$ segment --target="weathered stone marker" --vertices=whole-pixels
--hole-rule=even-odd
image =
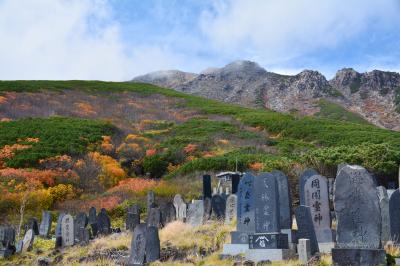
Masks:
[[[240,177],[242,177],[238,174],[233,174],[231,175],[232,189],[232,194],[237,194],[240,181]]]
[[[312,219],[310,208],[311,207],[305,206],[299,206],[295,211],[295,213],[296,221],[298,229],[296,235],[298,239],[302,238],[311,240],[310,241],[311,255],[313,255],[318,252],[319,252],[319,248],[316,235],[313,224]]]
[[[146,199],[147,205],[146,204],[147,208],[147,215],[148,213],[152,207],[155,207],[155,195],[154,191],[150,191],[152,190],[148,191]]]
[[[381,239],[383,243],[385,243],[390,240],[391,235],[390,228],[390,221],[389,204],[389,200],[386,188],[382,186],[378,186],[380,187],[377,187],[377,191],[379,200],[379,204],[381,212],[382,227],[381,234]]]
[[[225,223],[226,224],[232,224],[237,218],[237,196],[234,194],[232,194],[227,197],[226,204]]]
[[[318,173],[313,169],[307,169],[301,174],[299,182],[299,189],[300,195],[299,193],[300,201],[300,205],[305,205],[305,199],[304,186],[306,182],[308,179],[309,178],[314,175],[318,175]]]
[[[328,181],[326,178],[320,175],[313,175],[307,179],[304,186],[305,200],[305,206],[310,206],[311,215],[317,239],[319,243],[324,243],[331,242],[333,248],[333,236],[331,228],[331,218],[329,204]]]
[[[169,223],[175,220],[176,220],[176,215],[175,208],[172,202],[163,202],[160,206],[161,218],[161,222],[162,226],[165,226]]]
[[[148,227],[153,226],[157,227],[157,228],[161,227],[161,213],[159,208],[157,207],[152,207],[154,208],[150,208],[150,209],[148,212],[148,216],[146,221]]]
[[[60,213],[57,220],[57,223],[55,231],[55,235],[56,239],[55,246],[56,249],[62,247],[62,219],[65,215],[64,213]]]
[[[85,229],[88,223],[88,218],[86,214],[87,213],[81,212],[75,217],[74,222],[74,227],[75,241],[76,243],[80,243],[81,241],[80,237],[81,233],[80,231],[82,227],[83,228]]]
[[[298,240],[298,246],[299,262],[302,264],[307,264],[311,257],[311,252],[310,241],[311,240],[302,238]]]
[[[209,175],[203,175],[203,201],[206,198],[211,198],[212,196],[211,180],[211,176]]]
[[[187,212],[187,217],[186,222],[192,226],[199,226],[203,223],[204,211],[204,204],[202,200],[195,200],[193,203],[189,204],[189,206]]]
[[[11,256],[14,252],[15,238],[15,230],[11,227],[5,227],[1,226],[0,229],[0,258],[7,258]]]
[[[333,265],[375,265],[386,264],[386,256],[385,252],[382,248],[381,237],[381,215],[375,180],[364,167],[353,165],[344,165],[339,169],[335,184],[335,197],[334,202],[337,220],[337,229],[336,246],[332,251],[332,255]]]
[[[97,237],[99,229],[98,228],[97,216],[97,212],[95,207],[91,207],[89,210],[88,223],[90,225],[91,229],[91,233],[93,237]]]
[[[78,237],[79,243],[81,246],[85,246],[89,244],[90,238],[90,231],[86,228],[84,227],[80,227],[78,231]]]
[[[34,240],[35,235],[32,229],[29,229],[25,234],[24,239],[23,237],[22,252],[30,251],[32,248]]]
[[[126,229],[131,231],[133,232],[136,226],[140,224],[140,209],[139,205],[135,204],[127,208],[126,225]]]
[[[107,235],[111,233],[111,221],[107,213],[106,209],[102,208],[100,212],[97,217],[98,231],[100,234]]]
[[[182,197],[180,194],[178,194],[174,196],[173,202],[176,212],[176,219],[180,221],[184,221],[186,218],[186,212],[187,206]]]
[[[279,195],[279,205],[280,225],[281,229],[291,229],[292,225],[291,200],[289,186],[288,178],[284,173],[280,171],[275,170],[270,173],[276,178],[276,179]]]
[[[27,223],[25,227],[25,231],[29,231],[27,230],[32,229],[34,235],[39,235],[39,228],[37,219],[34,217],[30,218],[29,218]]]
[[[67,214],[62,217],[61,226],[62,247],[70,246],[74,245],[74,220],[72,216],[68,214]]]
[[[147,227],[146,236],[145,250],[146,256],[146,263],[150,263],[160,259],[160,242],[158,233],[158,229],[157,227],[149,226],[151,227]]]
[[[211,219],[212,206],[211,205],[211,198],[206,198],[203,200],[204,210],[204,221],[206,221],[210,219]]]
[[[146,243],[146,234],[147,228],[146,224],[140,224],[135,227],[131,244],[130,256],[128,265],[131,266],[135,266],[144,265],[145,261]]]
[[[217,195],[213,195],[211,200],[212,212],[213,216],[217,219],[220,220],[224,219],[225,215],[226,201],[224,197],[222,195],[216,194]]]
[[[42,214],[42,218],[39,229],[39,234],[41,237],[48,238],[50,233],[51,228],[51,224],[52,218],[51,213],[47,211],[43,211]]]
[[[390,223],[391,236],[391,240],[398,244],[400,243],[400,193],[399,188],[392,193],[392,194],[389,201]]]

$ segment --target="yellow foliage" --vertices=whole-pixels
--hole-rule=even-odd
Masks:
[[[70,184],[59,184],[57,185],[48,189],[52,198],[54,202],[59,202],[63,201],[67,199],[73,198],[75,194],[74,191],[73,186]]]
[[[107,187],[108,188],[116,185],[121,180],[127,177],[125,172],[121,167],[119,163],[113,158],[109,156],[105,155],[101,155],[101,154],[97,152],[94,152],[90,154],[97,162],[99,162],[102,167],[102,171],[99,177],[99,179],[103,186]]]

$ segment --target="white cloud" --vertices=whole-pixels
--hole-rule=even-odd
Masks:
[[[106,1],[96,0],[83,1],[79,0],[8,0],[0,2],[0,79],[89,79],[112,80],[127,80],[138,74],[182,64],[183,60],[167,47],[149,45],[133,47],[126,47],[121,37],[120,25],[114,21],[109,11],[110,9]]]
[[[374,0],[348,0],[344,1],[330,0],[239,0],[219,1],[212,12],[204,12],[201,23],[201,27],[216,49],[220,49],[221,53],[232,54],[242,51],[250,58],[256,58],[263,64],[280,64],[319,49],[328,48],[333,48],[355,37],[359,34],[367,32],[372,27],[392,27],[400,23],[399,8],[399,2],[395,0],[378,1]]]

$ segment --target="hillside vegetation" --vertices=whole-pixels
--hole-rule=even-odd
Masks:
[[[307,167],[313,167],[328,177],[334,177],[337,164],[344,162],[362,165],[378,176],[381,183],[395,180],[400,160],[400,133],[379,128],[364,122],[361,118],[349,116],[346,112],[325,102],[321,112],[332,119],[295,116],[262,109],[252,109],[185,94],[147,84],[91,81],[0,81],[0,88],[0,154],[0,188],[3,192],[0,197],[0,212],[11,214],[1,218],[13,222],[21,216],[13,210],[23,204],[27,205],[26,211],[33,215],[38,215],[42,209],[60,210],[74,212],[94,206],[107,209],[115,218],[122,219],[126,206],[133,202],[141,202],[147,190],[152,189],[162,197],[172,197],[176,192],[195,197],[201,192],[200,173],[225,170],[258,171],[283,170],[290,178],[295,200],[298,172]],[[352,122],[341,121],[344,115]]]

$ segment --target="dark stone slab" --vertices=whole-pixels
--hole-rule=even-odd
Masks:
[[[279,195],[277,184],[275,176],[270,173],[262,173],[258,176],[256,176],[254,184],[255,220],[255,233],[267,233],[280,232]]]
[[[263,233],[261,234],[250,234],[249,237],[249,248],[252,249],[288,249],[289,247],[288,240],[288,236],[287,234],[277,233]]]
[[[147,228],[146,224],[140,224],[135,227],[131,243],[130,256],[128,264],[130,266],[140,266],[144,264],[145,263],[146,241],[146,234]]]
[[[88,218],[86,214],[87,213],[81,212],[75,217],[74,222],[74,232],[75,242],[80,243],[81,241],[80,236],[80,232],[81,228],[86,228],[86,227],[88,223]]]
[[[175,208],[172,202],[165,202],[160,205],[161,218],[161,222],[162,226],[165,226],[169,223],[176,220],[176,215]]]
[[[188,210],[187,211],[187,215],[186,222],[192,226],[199,226],[203,223],[204,213],[204,205],[203,200],[194,200],[193,203],[189,204]]]
[[[354,248],[381,249],[381,216],[377,191],[374,178],[368,173],[366,169],[360,166],[356,166],[346,165],[341,168],[335,182],[335,198],[334,200],[337,222],[336,248]]]
[[[50,234],[51,227],[52,217],[51,213],[47,211],[43,211],[42,214],[42,218],[39,229],[39,235],[42,237],[48,238]]]
[[[126,225],[126,229],[132,231],[134,231],[134,229],[139,223],[140,225],[140,209],[139,205],[135,204],[127,208]]]
[[[211,198],[205,198],[204,200],[203,198],[204,218],[203,220],[206,221],[210,219],[211,219],[212,206],[211,205]]]
[[[90,233],[89,229],[82,227],[80,227],[78,231],[79,233],[78,235],[79,243],[81,246],[85,246],[89,244],[90,238]]]
[[[277,183],[279,195],[279,203],[280,225],[281,229],[291,229],[292,225],[292,212],[291,199],[289,185],[288,178],[283,172],[276,170],[275,170],[270,173],[275,176]]]
[[[220,220],[224,219],[225,215],[226,201],[224,197],[218,194],[216,194],[212,196],[211,203],[213,216],[217,219]]]
[[[97,217],[98,233],[103,235],[107,235],[111,233],[111,221],[105,209],[103,207]]]
[[[25,227],[25,231],[28,231],[29,229],[33,229],[32,230],[34,234],[35,235],[39,235],[39,231],[38,220],[34,217],[30,218],[29,218],[27,223]]]
[[[96,223],[92,223],[91,225],[90,223],[91,234],[93,238],[96,238],[98,236],[99,232],[98,224]]]
[[[400,193],[399,189],[397,189],[391,194],[389,202],[390,224],[391,239],[397,244],[400,244]]]
[[[150,209],[148,212],[148,216],[146,222],[148,227],[153,226],[157,227],[157,228],[161,227],[161,213],[159,208],[157,207],[152,207],[154,208],[150,208]]]
[[[247,232],[234,231],[230,232],[231,238],[231,243],[234,244],[248,244],[249,242],[249,234],[251,233]]]
[[[386,265],[386,255],[385,250],[381,249],[362,249],[340,248],[332,248],[332,256],[333,266],[369,266]]]
[[[89,224],[93,224],[97,223],[97,212],[95,207],[91,207],[89,210],[88,221]]]
[[[145,253],[146,251],[146,263],[150,263],[160,259],[160,242],[158,232],[158,228],[153,226],[149,226],[151,227],[147,227],[146,236]]]
[[[308,178],[309,178],[314,175],[318,175],[318,173],[316,170],[312,169],[307,169],[301,174],[299,182],[299,189],[300,205],[305,205],[305,201],[304,186]]]
[[[211,176],[209,175],[203,175],[203,201],[206,198],[211,198],[212,196],[211,178]]]
[[[254,202],[254,181],[255,177],[247,172],[240,181],[238,191],[238,202],[237,217],[238,215],[237,222],[237,232],[250,232],[255,233],[255,216],[254,207],[255,209]]]
[[[148,213],[150,209],[150,208],[154,207],[155,201],[155,194],[154,192],[150,190],[147,194],[146,199],[147,215]]]
[[[311,240],[310,241],[311,251],[311,255],[313,255],[318,252],[319,252],[319,249],[317,240],[312,220],[310,208],[307,206],[299,206],[295,211],[296,222],[297,224],[298,229],[296,233],[296,240],[303,238]]]
[[[233,174],[231,175],[232,189],[232,194],[237,194],[240,181],[241,176],[238,174]]]
[[[58,214],[57,223],[55,231],[55,238],[56,236],[55,247],[57,249],[62,247],[62,220],[64,215],[66,215],[63,213]]]
[[[15,232],[14,228],[10,227],[5,227],[1,226],[0,229],[0,258],[7,258],[14,254],[15,250]]]

